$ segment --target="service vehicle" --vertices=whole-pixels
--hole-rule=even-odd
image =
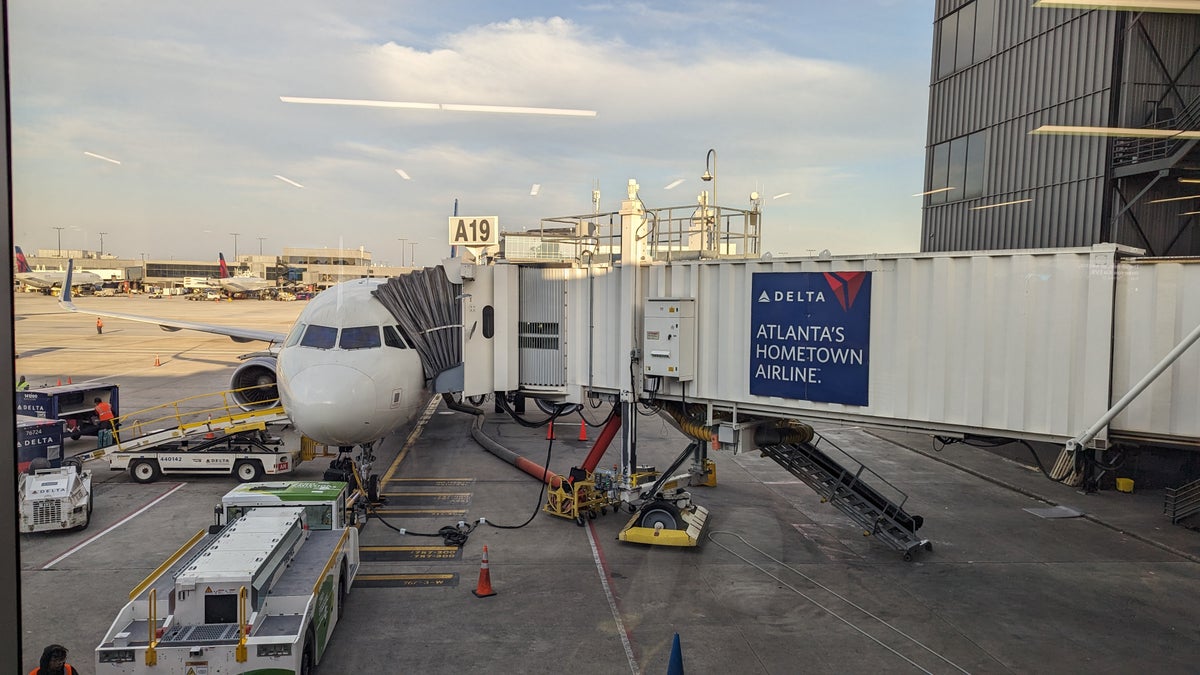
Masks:
[[[17,489],[18,501],[18,526],[21,533],[83,529],[88,526],[93,507],[92,472],[81,468],[80,463],[68,462],[59,467],[50,467],[47,459],[39,458],[32,461],[28,469],[18,475]]]
[[[117,384],[90,382],[16,391],[16,414],[64,421],[64,433],[75,441],[84,435],[96,436],[101,428],[110,428],[101,424],[95,411],[94,399],[98,398],[110,405],[115,416],[119,416],[119,388]]]
[[[49,419],[16,414],[17,432],[16,442],[17,470],[24,473],[29,467],[31,462],[39,458],[45,459],[50,467],[59,467],[62,462],[64,421],[57,419]]]
[[[198,533],[135,589],[96,649],[96,674],[134,673],[143,674],[312,673],[324,656],[360,564],[358,530],[337,517],[347,500],[347,483],[313,484],[307,495],[322,502],[297,506],[269,496],[294,490],[289,484],[274,483],[254,486],[264,502],[251,508],[242,502],[238,516],[219,526]],[[321,505],[330,516],[330,523],[310,520],[309,513]],[[239,495],[255,494],[239,488]]]
[[[258,481],[264,474],[275,475],[289,473],[301,463],[299,451],[286,449],[281,438],[269,435],[264,423],[257,423],[233,433],[198,433],[167,443],[134,450],[116,450],[106,453],[110,469],[116,471],[128,471],[135,482],[151,483],[168,474],[233,475],[243,482]]]

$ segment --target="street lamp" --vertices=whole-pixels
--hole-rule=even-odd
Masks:
[[[58,257],[61,258],[63,257],[61,242],[61,231],[66,228],[62,227],[53,227],[52,229],[57,230],[58,244]]]
[[[405,242],[408,240],[405,238],[397,238],[401,243],[401,257],[400,266],[403,267],[405,266]]]
[[[238,239],[239,233],[230,233],[234,238],[234,254],[233,259],[236,265],[238,252],[237,251]]]
[[[409,242],[410,252],[410,266],[415,266],[415,246],[420,242]]]
[[[103,257],[104,243],[103,237],[108,232],[99,232],[100,242],[100,246],[99,257],[101,258]]]
[[[713,182],[713,198],[712,203],[714,207],[719,208],[719,203],[717,197],[717,159],[715,149],[709,149],[706,155],[706,168],[705,173],[701,176],[701,180],[705,182]],[[711,157],[711,174],[709,171],[709,160]]]
[[[261,236],[256,238],[259,240],[260,246],[259,256],[263,255],[263,246],[262,242],[268,237],[266,237]]]

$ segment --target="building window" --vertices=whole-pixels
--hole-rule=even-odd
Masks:
[[[939,31],[937,67],[937,80],[981,61],[992,55],[993,47],[994,0],[975,0],[943,18],[939,23]]]
[[[986,158],[986,133],[981,131],[968,136],[964,136],[933,146],[930,165],[931,169],[928,191],[941,190],[929,195],[929,204],[939,204],[981,197],[983,192],[984,169]]]

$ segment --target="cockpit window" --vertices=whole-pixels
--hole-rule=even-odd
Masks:
[[[332,349],[336,343],[338,329],[334,327],[315,325],[308,326],[300,343],[303,346],[321,349]]]
[[[346,327],[341,330],[340,347],[347,350],[356,349],[377,348],[381,346],[379,326],[361,326],[359,327]]]
[[[299,341],[301,336],[304,334],[307,324],[297,322],[293,327],[286,339],[284,345],[288,347],[293,346]]]
[[[389,325],[383,325],[384,342],[387,346],[402,349],[408,348],[408,346],[402,337],[397,327]]]

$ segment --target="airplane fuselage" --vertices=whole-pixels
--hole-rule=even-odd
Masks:
[[[310,438],[329,445],[348,446],[373,442],[397,430],[417,415],[430,401],[418,352],[411,347],[396,328],[397,321],[371,293],[385,280],[362,279],[342,283],[316,296],[301,313],[278,353],[276,367],[280,400],[296,428]]]

